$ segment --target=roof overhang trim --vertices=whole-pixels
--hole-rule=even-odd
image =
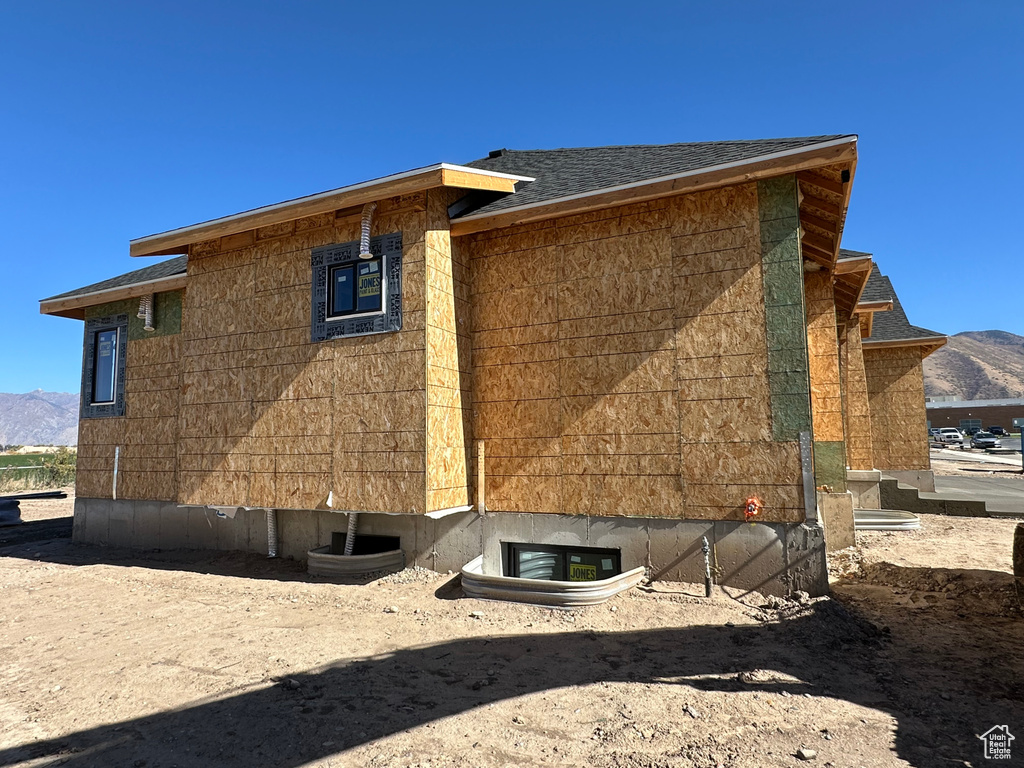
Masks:
[[[707,167],[514,207],[494,212],[473,214],[451,221],[451,235],[464,235],[489,229],[531,222],[596,209],[757,180],[846,161],[855,162],[857,137],[852,135],[795,149],[766,154],[751,158]]]
[[[922,337],[905,339],[889,340],[881,340],[873,341],[866,339],[862,341],[862,347],[866,349],[881,349],[907,347],[922,347],[924,358],[948,343],[948,337],[944,336],[937,336],[935,337]]]
[[[859,302],[856,306],[856,312],[862,314],[887,311],[891,311],[895,305],[892,299],[885,301]]]
[[[85,319],[85,308],[131,298],[135,298],[155,293],[162,293],[181,289],[185,287],[188,275],[182,273],[155,279],[77,295],[61,299],[45,299],[40,301],[40,314],[51,315],[79,319]]]
[[[351,185],[258,208],[185,227],[132,240],[130,244],[130,256],[170,255],[186,253],[188,244],[200,241],[247,231],[260,227],[396,196],[418,192],[437,187],[446,187],[514,193],[516,183],[535,181],[533,177],[519,176],[456,165],[442,163]]]

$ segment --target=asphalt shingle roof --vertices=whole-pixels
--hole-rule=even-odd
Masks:
[[[910,324],[889,278],[881,274],[876,264],[874,265],[861,299],[863,302],[893,301],[893,310],[875,313],[872,325],[872,335],[863,341],[894,341],[934,337],[941,338],[946,335]]]
[[[501,150],[501,155],[476,160],[465,165],[492,171],[534,177],[536,181],[519,185],[516,193],[502,198],[472,212],[473,214],[490,213],[618,186],[740,161],[749,160],[779,152],[798,149],[850,136],[838,134],[811,137],[650,145],[637,145],[541,150]]]
[[[44,299],[42,301],[70,298],[86,294],[128,286],[135,284],[186,273],[187,256],[183,255],[102,281]]]

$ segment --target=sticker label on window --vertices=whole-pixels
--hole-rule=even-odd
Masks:
[[[585,581],[596,580],[597,576],[597,566],[578,563],[571,563],[569,570],[569,581]]]
[[[361,275],[359,279],[359,297],[365,297],[374,296],[379,294],[381,289],[381,283],[380,274],[374,275]]]

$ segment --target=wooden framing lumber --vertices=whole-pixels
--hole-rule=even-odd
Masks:
[[[870,256],[841,259],[837,262],[835,273],[837,275],[842,275],[863,272],[870,272],[873,262]]]
[[[841,196],[845,196],[845,184],[811,173],[803,172],[797,174],[798,180],[802,182]]]
[[[824,213],[838,217],[842,216],[842,210],[841,206],[821,198],[809,195],[805,192],[801,201],[801,209],[806,208],[811,208]]]
[[[804,230],[802,233],[802,240],[804,244],[816,248],[825,253],[829,254],[829,263],[834,265],[834,261],[833,255],[835,247],[835,242],[815,233]]]
[[[861,314],[871,313],[885,311],[891,311],[894,305],[892,300],[888,300],[886,301],[864,302],[859,302],[857,305],[856,311]]]

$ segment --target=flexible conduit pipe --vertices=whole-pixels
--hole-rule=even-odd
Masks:
[[[153,324],[153,314],[154,294],[149,294],[141,297],[139,309],[137,315],[139,318],[144,319],[144,331],[155,331]]]
[[[374,256],[370,251],[370,239],[373,214],[377,206],[377,202],[372,202],[364,205],[362,212],[360,245],[359,252],[359,258],[364,259],[369,259]]]
[[[348,512],[348,524],[344,552],[345,557],[353,554],[354,543],[356,535],[358,519],[358,514],[354,512]]]
[[[276,511],[272,509],[266,509],[268,541],[268,558],[273,558],[277,557],[278,541],[276,515]]]

